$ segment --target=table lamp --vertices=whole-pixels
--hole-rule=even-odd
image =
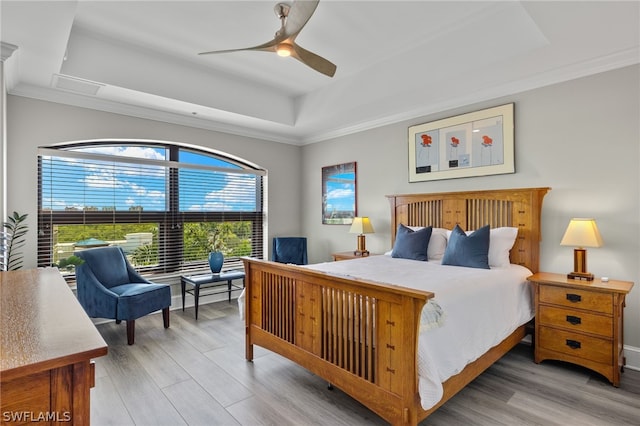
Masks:
[[[370,233],[374,233],[372,225],[368,217],[354,217],[349,233],[355,233],[359,234],[358,237],[357,250],[353,251],[355,256],[368,256],[370,252],[366,250],[365,234]]]
[[[561,245],[568,246],[577,246],[574,250],[574,271],[568,274],[567,277],[573,279],[577,279],[590,281],[594,279],[593,274],[587,272],[586,267],[587,256],[585,247],[601,247],[603,242],[594,219],[590,218],[572,218],[561,241]]]

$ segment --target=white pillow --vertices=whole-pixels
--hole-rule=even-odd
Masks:
[[[433,228],[431,237],[429,242],[428,249],[428,260],[441,260],[445,252],[447,245],[447,230],[444,228]]]
[[[490,242],[488,256],[489,267],[504,267],[509,265],[510,263],[509,253],[514,244],[519,229],[515,227],[500,227],[490,229]],[[446,239],[448,240],[451,234],[451,230],[446,230]],[[467,236],[474,231],[466,231]]]
[[[488,256],[489,265],[492,267],[504,267],[510,265],[509,253],[515,242],[518,232],[518,228],[514,227],[501,227],[497,228],[490,229],[490,242]]]
[[[447,230],[444,228],[432,228],[432,233],[428,244],[427,255],[429,261],[441,260],[443,256],[446,249],[447,243]],[[410,227],[409,228],[416,231],[425,227]]]

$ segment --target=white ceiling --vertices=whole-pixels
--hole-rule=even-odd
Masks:
[[[272,9],[277,1],[0,1],[2,53],[11,52],[5,42],[18,47],[4,63],[8,93],[288,143],[305,144],[465,105],[640,62],[640,2],[542,1],[356,1],[322,0],[296,41],[303,47],[337,64],[337,73],[331,79],[292,59],[265,52],[240,52],[202,56],[196,54],[203,51],[251,47],[271,40],[280,23]]]

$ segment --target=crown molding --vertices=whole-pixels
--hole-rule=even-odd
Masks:
[[[337,138],[383,126],[390,125],[428,115],[460,107],[516,94],[543,87],[609,71],[640,63],[640,48],[635,47],[609,55],[536,74],[526,79],[500,84],[492,87],[488,87],[460,97],[430,100],[429,104],[394,114],[389,114],[379,118],[354,125],[308,135],[301,140],[302,145],[315,143]]]
[[[249,123],[245,125],[237,125],[195,117],[190,114],[186,115],[140,106],[122,103],[91,96],[85,96],[60,90],[31,85],[20,84],[12,89],[8,94],[66,105],[96,110],[111,113],[183,126],[224,133],[251,138],[294,145],[301,145],[300,139],[286,133],[256,128]]]
[[[428,105],[408,105],[404,111],[388,112],[375,119],[364,121],[356,124],[314,133],[309,132],[305,133],[305,129],[290,127],[283,128],[263,120],[256,120],[249,117],[242,117],[240,124],[207,119],[197,116],[185,115],[153,108],[112,101],[93,96],[85,96],[45,87],[21,84],[9,90],[9,94],[129,116],[263,140],[300,146],[324,141],[401,122],[460,107],[512,95],[523,92],[632,65],[640,63],[640,48],[636,47],[609,55],[534,74],[525,79],[511,81],[485,88],[453,98],[439,99],[432,99]]]
[[[15,51],[18,49],[18,46],[8,43],[4,42],[0,42],[0,60],[3,62],[7,60],[13,53]]]

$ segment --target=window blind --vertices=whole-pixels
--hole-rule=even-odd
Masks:
[[[241,267],[241,256],[263,257],[264,233],[263,191],[265,171],[247,166],[240,161],[174,145],[138,145],[134,143],[112,144],[101,143],[66,146],[59,148],[40,148],[38,155],[38,266],[58,265],[63,273],[73,275],[73,253],[98,246],[115,245],[122,247],[131,263],[143,273],[181,273],[208,270],[207,258],[210,251],[221,251],[225,256],[223,271]]]

